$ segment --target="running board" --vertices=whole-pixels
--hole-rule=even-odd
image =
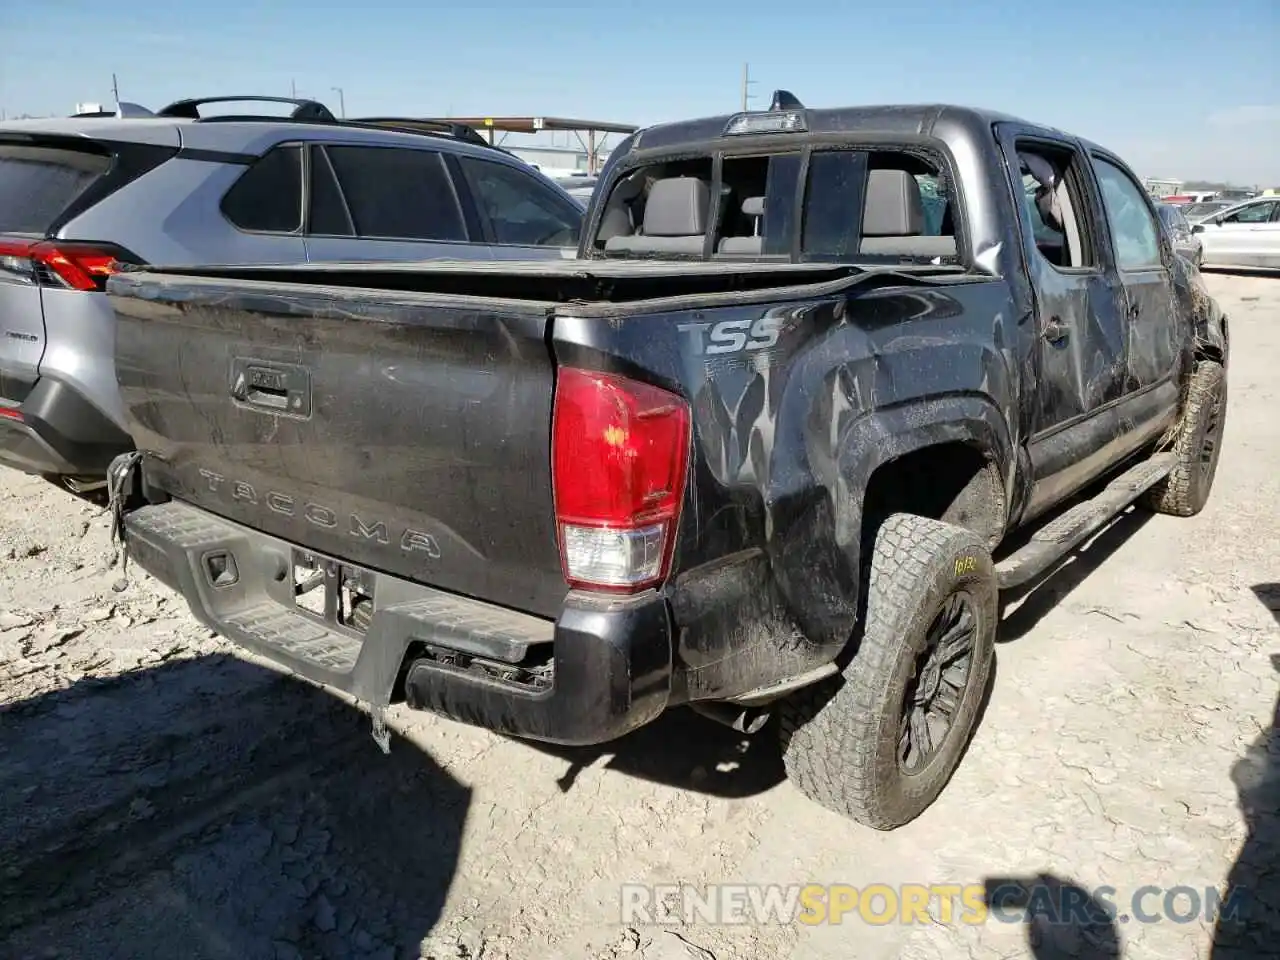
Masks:
[[[1175,464],[1175,454],[1166,451],[1139,463],[1114,479],[1095,497],[1076,505],[1035,533],[1028,543],[996,565],[997,582],[1001,590],[1023,585],[1039,576],[1109,522],[1146,491],[1169,474]]]

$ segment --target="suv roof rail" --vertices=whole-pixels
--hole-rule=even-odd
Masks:
[[[287,119],[332,122],[338,120],[327,107],[316,100],[267,96],[248,95],[246,96],[224,96],[188,99],[176,101],[161,109],[156,115],[162,117],[188,119],[199,121],[203,119],[219,120],[238,119],[267,119],[280,120],[280,117],[237,117],[225,116],[201,118],[198,107],[213,103],[240,102],[256,102],[290,104],[294,106]]]
[[[353,119],[345,122],[356,124],[384,127],[404,132],[446,135],[478,145],[494,146],[471,126],[446,120],[402,117],[368,117]]]

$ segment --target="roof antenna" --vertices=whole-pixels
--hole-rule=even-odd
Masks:
[[[804,106],[794,94],[786,90],[778,89],[773,92],[772,99],[770,106],[770,111],[778,111],[804,109]]]

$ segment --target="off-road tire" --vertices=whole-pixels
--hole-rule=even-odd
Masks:
[[[780,707],[779,728],[787,777],[806,795],[824,807],[873,828],[889,831],[914,819],[936,799],[955,770],[975,726],[990,675],[998,617],[997,586],[992,561],[982,537],[963,528],[914,515],[892,514],[879,529],[872,552],[865,620],[856,651],[840,675],[791,695]],[[960,590],[969,594],[975,619],[973,655],[952,727],[934,755],[918,773],[910,774],[899,765],[899,733],[906,693],[930,627],[946,599]]]
[[[1182,517],[1194,516],[1202,510],[1208,501],[1221,451],[1227,404],[1227,384],[1225,370],[1221,364],[1211,361],[1200,361],[1192,372],[1182,412],[1173,436],[1173,451],[1177,460],[1171,472],[1144,495],[1142,502],[1145,507],[1157,513]],[[1214,443],[1207,462],[1202,458],[1210,441]]]

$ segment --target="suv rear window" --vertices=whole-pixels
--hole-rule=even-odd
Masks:
[[[0,233],[45,234],[58,218],[84,190],[109,169],[112,161],[107,156],[75,150],[0,144]]]

